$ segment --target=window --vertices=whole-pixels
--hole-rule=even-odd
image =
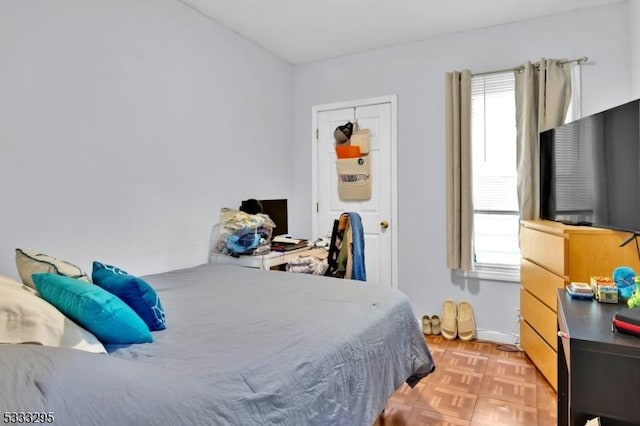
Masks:
[[[517,183],[516,162],[515,79],[512,71],[472,77],[472,123],[471,130],[472,152],[472,179],[474,214],[474,234],[473,238],[474,270],[500,273],[517,277],[520,260],[518,240],[518,229],[519,217],[516,187]]]
[[[515,98],[515,79],[512,71],[472,76],[471,132],[472,154],[472,178],[474,213],[473,260],[473,276],[492,279],[498,279],[519,281],[520,254],[518,241],[519,229],[519,219],[517,194]],[[579,117],[579,111],[572,106],[579,105],[579,66],[572,66],[572,77],[573,97],[567,116],[567,122]]]

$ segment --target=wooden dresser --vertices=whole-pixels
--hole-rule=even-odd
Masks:
[[[549,221],[537,220],[535,221],[523,221],[521,225],[520,242],[522,257],[521,263],[520,330],[521,347],[551,385],[557,390],[557,289],[563,288],[571,282],[589,282],[591,276],[612,276],[613,270],[619,266],[629,266],[640,274],[640,261],[633,241],[624,247],[619,247],[630,235],[629,233],[591,227],[571,226]]]

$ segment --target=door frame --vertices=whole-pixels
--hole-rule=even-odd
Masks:
[[[367,106],[378,104],[389,103],[391,112],[390,135],[391,174],[390,178],[391,198],[391,216],[389,220],[392,226],[391,251],[391,266],[392,272],[391,276],[393,288],[398,288],[398,238],[399,234],[398,217],[398,190],[397,145],[397,95],[384,96],[317,105],[312,107],[312,133],[311,138],[313,146],[312,153],[312,203],[311,207],[312,217],[312,235],[320,236],[320,232],[318,228],[318,172],[317,168],[318,154],[318,113],[334,110]]]

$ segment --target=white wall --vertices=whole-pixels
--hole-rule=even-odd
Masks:
[[[394,94],[398,94],[399,212],[399,288],[408,295],[417,315],[440,313],[443,301],[448,298],[469,300],[474,305],[478,329],[507,333],[517,332],[516,322],[519,303],[519,286],[514,283],[465,280],[454,277],[446,267],[445,220],[444,73],[451,70],[468,69],[479,72],[513,67],[527,60],[536,60],[541,57],[562,58],[589,57],[592,62],[583,67],[583,113],[588,114],[630,99],[629,26],[627,2],[610,6],[469,32],[347,56],[296,67],[294,74],[295,173],[296,177],[293,232],[302,233],[311,229],[310,169],[311,155],[311,109],[313,105]],[[422,186],[414,185],[417,178]]]
[[[112,262],[138,275],[206,262],[211,228],[217,221],[220,207],[238,207],[241,200],[251,197],[274,198],[292,197],[291,172],[287,165],[291,163],[293,67],[175,0],[5,0],[0,3],[0,259],[0,274],[17,277],[13,255],[15,247],[30,247],[74,262],[88,271],[94,259]]]
[[[629,1],[630,13],[629,12],[630,22],[630,50],[631,64],[632,88],[633,98],[636,99],[640,98],[640,2],[636,1]]]

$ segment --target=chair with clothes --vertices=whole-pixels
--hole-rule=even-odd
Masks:
[[[364,247],[364,234],[361,217],[358,213],[352,212],[346,212],[341,214],[339,218],[334,221],[328,257],[328,267],[325,275],[339,278],[343,278],[366,281],[366,277]]]

